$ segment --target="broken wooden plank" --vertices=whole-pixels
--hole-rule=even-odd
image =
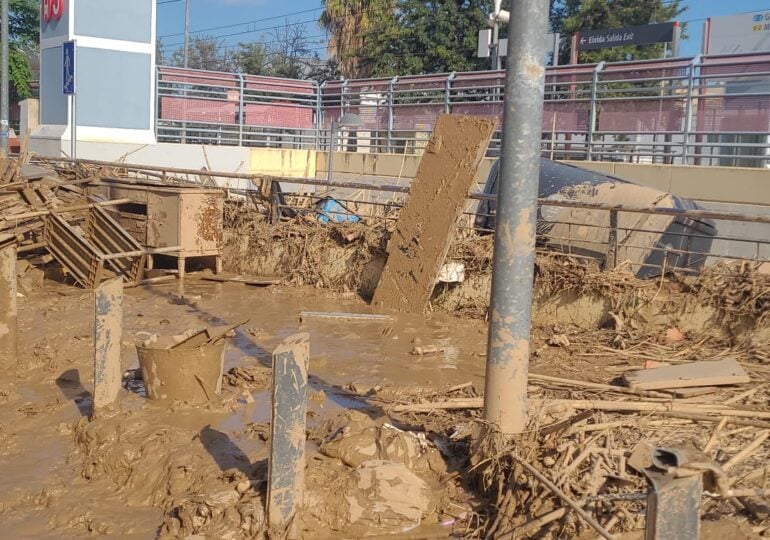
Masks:
[[[719,388],[715,386],[710,386],[706,387],[698,387],[678,388],[666,389],[661,392],[664,393],[669,394],[679,398],[686,398],[697,397],[715,393],[719,391]]]
[[[228,333],[249,322],[249,319],[234,325],[219,327],[209,327],[194,333],[180,341],[169,346],[168,349],[186,350],[198,348],[204,345],[216,342],[226,337]]]
[[[682,388],[739,384],[750,382],[750,378],[746,372],[734,358],[728,358],[718,361],[704,361],[644,370],[631,371],[624,374],[624,379],[631,389],[646,390],[656,390],[672,388]]]
[[[199,277],[202,280],[208,281],[241,283],[253,286],[268,286],[277,284],[281,282],[283,278],[275,276],[263,276],[225,275],[208,275]]]
[[[770,420],[770,411],[735,409],[715,404],[711,405],[699,404],[683,404],[678,402],[621,401],[556,399],[540,400],[532,399],[528,401],[532,406],[546,410],[558,410],[571,407],[577,410],[600,410],[614,412],[632,412],[658,414],[675,417],[677,413],[688,415],[710,415],[709,419],[716,422],[722,417],[749,418],[764,420]],[[451,399],[437,402],[396,405],[389,409],[394,412],[429,412],[440,410],[478,409],[483,407],[483,396],[473,398]]]
[[[495,120],[470,116],[440,115],[433,134],[421,160],[407,200],[401,211],[396,229],[388,243],[388,258],[373,299],[373,305],[380,308],[421,314],[427,306],[469,192],[494,130]]]
[[[387,315],[359,313],[331,312],[324,312],[302,311],[300,314],[300,323],[308,319],[326,319],[343,321],[362,322],[394,322],[394,317]]]
[[[143,279],[133,283],[126,284],[124,288],[134,288],[142,286],[161,284],[176,281],[178,276],[174,275],[163,275],[165,276],[160,276],[148,278]]]

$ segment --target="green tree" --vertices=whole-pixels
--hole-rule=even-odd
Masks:
[[[323,11],[319,19],[319,24],[330,33],[328,48],[329,56],[335,59],[338,64],[341,75],[347,78],[361,78],[371,75],[370,64],[364,61],[366,55],[365,38],[372,30],[382,27],[382,22],[390,20],[396,0],[323,0]]]
[[[31,82],[33,78],[30,67],[30,56],[37,54],[39,43],[39,1],[33,0],[9,0],[9,76],[12,87],[12,100],[24,99],[31,96]]]
[[[226,47],[222,46],[216,38],[207,36],[195,36],[190,41],[188,47],[188,67],[193,69],[228,72],[235,71],[236,65],[232,54]],[[184,48],[182,47],[174,51],[171,57],[171,65],[178,67],[184,67]]]
[[[254,75],[260,75],[264,73],[268,63],[268,53],[264,44],[260,42],[252,42],[250,43],[243,43],[239,44],[238,49],[234,56],[234,60],[238,70],[244,73]]]
[[[478,31],[487,27],[487,18],[493,3],[487,0],[398,0],[392,15],[380,17],[378,26],[365,35],[362,61],[366,62],[372,75],[383,76],[489,69],[489,59],[477,58]]]
[[[553,30],[567,36],[582,30],[619,28],[627,26],[634,26],[673,21],[687,9],[680,0],[552,0],[550,21]],[[617,47],[579,53],[579,62],[620,61],[653,58],[661,58],[663,51],[663,43],[652,45]],[[568,61],[569,54],[568,45],[562,51],[562,61]]]
[[[312,55],[312,51],[306,35],[305,25],[286,25],[273,30],[270,35],[271,39],[268,46],[269,75],[279,77],[301,79],[306,78],[309,68],[309,64],[316,56]]]

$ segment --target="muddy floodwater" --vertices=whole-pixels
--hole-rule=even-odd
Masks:
[[[153,539],[163,532],[174,534],[174,524],[161,531],[169,509],[180,502],[182,492],[206,492],[204,472],[218,478],[230,470],[243,470],[248,478],[254,466],[267,457],[267,443],[254,433],[270,419],[269,385],[254,381],[228,387],[226,405],[194,407],[177,404],[170,407],[146,401],[141,381],[128,381],[117,416],[88,424],[93,373],[93,300],[92,293],[48,281],[43,288],[26,292],[20,301],[19,373],[6,373],[0,385],[0,538],[77,538],[94,535],[109,538]],[[312,289],[262,288],[230,283],[221,284],[189,279],[184,283],[125,290],[122,358],[124,371],[139,367],[134,343],[156,333],[170,335],[205,326],[233,324],[249,319],[226,344],[225,373],[234,368],[250,369],[266,379],[273,349],[285,338],[301,330],[311,335],[309,430],[338,409],[361,407],[361,402],[346,395],[351,389],[360,394],[373,387],[444,387],[473,381],[478,387],[484,376],[486,330],[483,321],[463,320],[442,313],[424,317],[400,315],[392,323],[299,319],[300,311],[370,312],[367,304],[356,298]],[[413,356],[414,347],[427,344],[443,350],[432,356]],[[180,467],[185,471],[181,481],[173,475]],[[184,489],[174,487],[174,483],[187,482]]]

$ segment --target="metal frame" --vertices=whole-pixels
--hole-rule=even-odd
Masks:
[[[770,53],[758,54],[697,56],[693,58],[558,66],[547,68],[541,149],[558,159],[601,160],[652,163],[770,167]],[[159,141],[292,148],[328,149],[330,119],[349,109],[358,113],[367,124],[346,143],[361,152],[390,152],[420,154],[438,115],[447,112],[502,117],[504,72],[500,71],[469,72],[374,79],[327,81],[323,83],[239,74],[159,67],[156,80],[157,110],[156,130]],[[257,107],[265,112],[264,122],[250,121],[246,110]],[[499,156],[500,135],[496,132],[487,155]],[[182,105],[181,111],[168,112],[174,104]],[[266,86],[258,90],[248,87],[251,83]],[[238,92],[236,104],[227,92]],[[211,120],[204,119],[206,109],[211,110]]]

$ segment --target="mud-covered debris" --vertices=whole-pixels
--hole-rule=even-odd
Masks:
[[[560,347],[569,348],[571,344],[569,338],[564,334],[553,334],[548,340],[548,345],[556,347]]]
[[[351,473],[348,480],[345,500],[347,504],[347,514],[354,529],[363,530],[369,534],[373,531],[384,530],[391,532],[405,532],[420,525],[423,520],[435,507],[428,485],[401,463],[379,460],[371,460],[363,463]]]
[[[685,336],[683,332],[678,328],[676,327],[671,327],[666,330],[665,335],[666,340],[670,342],[680,342],[684,340]]]
[[[269,388],[271,384],[271,369],[261,366],[238,366],[230,369],[224,377],[225,382],[231,386],[237,387],[262,388]]]
[[[437,449],[427,441],[425,434],[404,431],[387,422],[388,418],[381,418],[375,421],[365,414],[357,411],[348,411],[326,423],[326,435],[321,439],[320,452],[327,456],[340,459],[343,463],[351,467],[357,467],[369,460],[385,460],[403,464],[410,470],[418,474],[438,473],[445,472],[446,467]]]
[[[440,346],[432,345],[427,345],[425,346],[415,346],[411,352],[412,355],[419,356],[430,356],[439,354],[444,352],[445,348]]]
[[[269,440],[270,434],[270,427],[269,423],[249,423],[241,433],[246,437],[250,439],[259,440],[265,442]]]

